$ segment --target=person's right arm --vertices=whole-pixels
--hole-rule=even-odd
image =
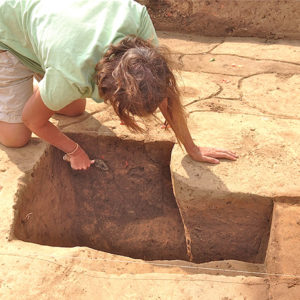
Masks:
[[[22,118],[25,125],[33,132],[42,139],[66,153],[71,153],[76,147],[76,143],[71,139],[64,134],[54,125],[49,121],[50,118],[55,112],[51,110],[44,104],[40,95],[39,89],[37,88],[34,93],[27,102],[23,110]],[[77,150],[70,157],[70,163],[72,168],[77,170],[90,168],[89,167],[94,162],[90,160],[88,156],[83,149],[79,146]]]

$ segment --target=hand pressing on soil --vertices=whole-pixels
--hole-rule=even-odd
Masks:
[[[189,151],[189,155],[191,156],[193,160],[202,162],[206,162],[214,164],[217,164],[221,162],[217,159],[220,159],[222,158],[235,161],[238,157],[237,154],[231,151],[220,149],[205,147],[200,147],[196,146],[192,151]]]
[[[177,104],[177,110],[173,109],[172,114],[170,111],[169,99],[165,98],[159,106],[159,108],[164,116],[168,124],[170,124],[179,142],[184,145],[187,152],[193,160],[201,162],[206,162],[214,164],[221,163],[218,159],[222,158],[235,161],[238,157],[234,152],[226,150],[206,147],[200,147],[195,144],[192,138],[189,130],[187,124],[186,120],[185,115],[182,108]]]

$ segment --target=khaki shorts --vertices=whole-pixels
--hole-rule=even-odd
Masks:
[[[33,93],[33,79],[34,73],[22,64],[17,58],[7,51],[0,51],[0,121],[11,123],[22,123],[22,112],[26,102],[30,98]]]

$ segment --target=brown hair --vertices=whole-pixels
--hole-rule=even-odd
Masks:
[[[113,106],[115,112],[128,128],[141,132],[141,128],[134,122],[133,115],[142,116],[152,115],[164,99],[168,98],[167,113],[168,117],[167,119],[173,129],[180,127],[174,121],[186,122],[184,111],[180,101],[180,94],[175,77],[171,70],[168,50],[163,47],[155,47],[151,43],[134,36],[128,36],[119,43],[115,45],[111,45],[106,53],[96,66],[96,73],[99,95]],[[179,128],[175,130],[176,137],[182,142]]]

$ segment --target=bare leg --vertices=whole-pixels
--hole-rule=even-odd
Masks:
[[[31,132],[22,122],[21,116],[22,112],[22,107],[33,93],[33,72],[26,67],[13,55],[10,52],[6,51],[0,53],[0,88],[0,113],[1,117],[0,126],[0,143],[8,147],[21,147],[27,144],[31,136]]]
[[[31,131],[22,123],[9,123],[0,121],[0,143],[8,147],[14,147],[16,148],[21,147],[26,145],[30,139],[31,135]]]
[[[86,103],[86,99],[77,99],[62,109],[56,112],[56,113],[72,117],[75,117],[81,115],[85,110]]]

